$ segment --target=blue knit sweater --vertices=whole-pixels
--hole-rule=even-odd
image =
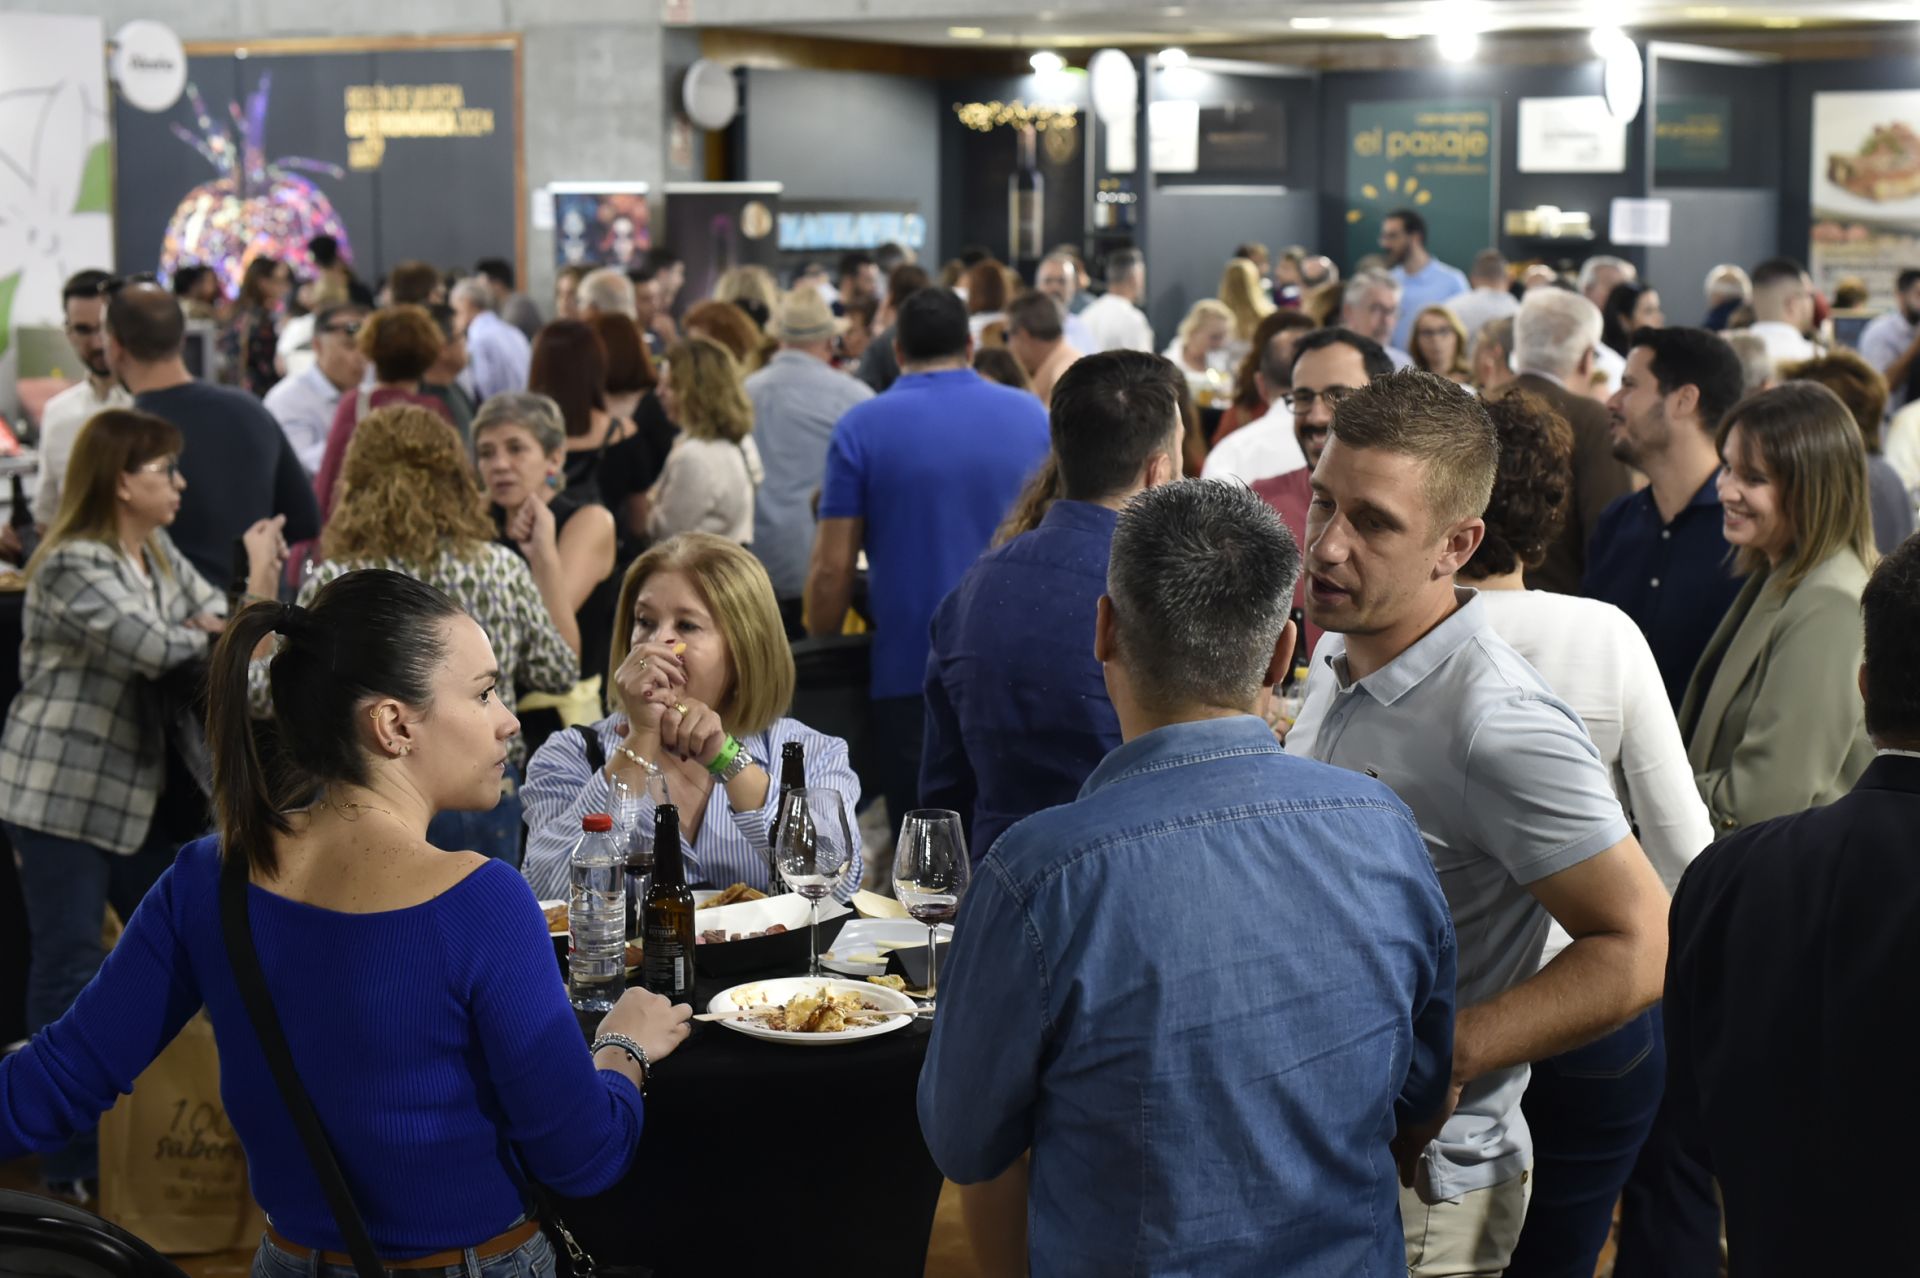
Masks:
[[[546,925],[528,886],[511,867],[493,860],[435,899],[402,910],[352,915],[316,908],[250,887],[250,918],[261,963],[299,1070],[381,1256],[395,1260],[479,1243],[507,1229],[528,1210],[524,1181],[528,1174],[566,1196],[583,1196],[609,1188],[626,1170],[640,1135],[643,1102],[630,1080],[593,1067],[558,973]],[[0,1161],[59,1145],[94,1123],[204,1003],[215,1028],[226,1111],[246,1151],[254,1194],[282,1235],[310,1247],[345,1249],[257,1042],[227,961],[218,915],[219,842],[209,837],[186,846],[137,911],[103,968],[65,1016],[0,1065]]]

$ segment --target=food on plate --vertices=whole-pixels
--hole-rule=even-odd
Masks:
[[[866,1001],[857,992],[826,987],[798,991],[783,1004],[767,1004],[764,992],[741,990],[734,994],[735,1006],[744,1011],[752,1011],[766,1028],[787,1033],[835,1033],[877,1024],[893,1013]]]
[[[544,907],[543,911],[550,933],[562,933],[570,930],[569,907],[568,902],[559,902]]]
[[[1828,161],[1828,178],[1835,185],[1860,198],[1880,202],[1903,200],[1920,194],[1920,136],[1907,123],[1895,122],[1874,127],[1866,140],[1854,154],[1830,154]]]
[[[867,977],[868,982],[898,992],[904,992],[906,988],[906,982],[904,978],[896,974]]]
[[[726,929],[714,928],[701,930],[696,938],[696,945],[718,944],[779,934],[789,931],[786,925],[776,923],[763,930],[756,930],[743,933],[739,932],[728,933]]]
[[[701,910],[746,902],[766,899],[766,894],[741,882],[736,882],[697,907]]]

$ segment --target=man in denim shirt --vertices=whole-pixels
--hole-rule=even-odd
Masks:
[[[1249,1276],[1404,1273],[1391,1140],[1444,1105],[1449,1067],[1455,946],[1443,896],[1409,813],[1380,783],[1283,754],[1260,716],[1290,661],[1295,629],[1287,618],[1300,553],[1278,517],[1244,487],[1190,480],[1145,491],[1120,515],[1093,639],[1125,742],[1096,769],[1077,800],[1014,825],[984,860],[961,911],[918,1098],[923,1133],[941,1171],[963,1186],[985,1273]]]
[[[1433,373],[1406,370],[1372,382],[1340,403],[1312,483],[1306,551],[1308,613],[1329,632],[1315,655],[1302,712],[1286,738],[1289,752],[1379,778],[1414,810],[1460,937],[1459,1000],[1450,1119],[1401,1139],[1407,1272],[1416,1278],[1500,1275],[1506,1271],[1526,1212],[1533,1149],[1520,1106],[1530,1063],[1590,1043],[1636,1016],[1659,997],[1665,959],[1665,890],[1624,819],[1608,774],[1582,723],[1523,658],[1495,634],[1474,591],[1454,588],[1454,575],[1480,545],[1498,460],[1494,424],[1471,394]],[[1574,941],[1542,968],[1550,915]]]

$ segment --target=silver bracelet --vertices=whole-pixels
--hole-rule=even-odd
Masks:
[[[639,1066],[641,1073],[640,1091],[644,1096],[650,1072],[650,1063],[646,1053],[639,1043],[630,1037],[619,1033],[607,1032],[599,1035],[592,1043],[589,1053],[596,1054],[603,1048],[613,1047],[623,1051]]]
[[[759,762],[742,746],[724,769],[714,775],[717,785],[723,789],[728,785],[749,767]]]

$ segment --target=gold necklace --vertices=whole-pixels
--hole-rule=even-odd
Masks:
[[[355,802],[345,802],[335,804],[336,807],[378,812],[398,819],[392,812],[386,809],[366,804]]]

